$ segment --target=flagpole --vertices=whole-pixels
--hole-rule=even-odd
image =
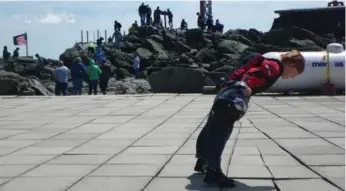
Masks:
[[[26,55],[28,58],[28,39],[27,32],[25,32],[26,38],[27,38],[26,41]]]

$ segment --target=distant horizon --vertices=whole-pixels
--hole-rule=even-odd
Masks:
[[[101,36],[104,36],[104,31],[107,30],[107,35],[111,36],[113,32],[113,24],[114,20],[118,20],[122,25],[122,32],[127,30],[136,19],[139,24],[138,7],[142,1],[112,2],[108,1],[104,2],[88,1],[78,2],[66,1],[62,4],[58,2],[46,1],[48,2],[16,1],[0,1],[1,26],[7,26],[0,38],[2,47],[6,45],[11,55],[16,46],[13,45],[13,36],[27,32],[28,38],[29,56],[38,53],[44,57],[54,59],[59,59],[59,56],[68,48],[73,47],[75,43],[81,41],[81,30],[84,30],[84,41],[86,41],[86,30],[89,30],[89,40],[93,41],[93,31],[100,30]],[[243,29],[247,30],[253,28],[259,31],[264,32],[269,31],[275,18],[280,15],[274,13],[275,10],[281,10],[303,8],[312,8],[327,7],[328,1],[269,1],[261,2],[255,1],[251,2],[247,1],[243,2],[235,1],[213,1],[213,14],[214,20],[219,19],[224,26],[224,33],[230,29]],[[182,17],[187,21],[189,28],[197,28],[197,18],[196,13],[199,12],[199,1],[174,2],[170,1],[143,1],[154,10],[158,4],[161,10],[169,8],[173,13],[173,20],[174,28],[179,28]],[[26,55],[25,46],[19,46],[21,57]]]

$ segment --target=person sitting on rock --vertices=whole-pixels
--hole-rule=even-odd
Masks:
[[[14,60],[15,59],[19,57],[19,52],[20,48],[18,47],[14,50],[13,55]]]
[[[328,7],[335,7],[340,6],[344,6],[344,3],[342,2],[336,1],[338,0],[334,0],[328,3]]]
[[[161,19],[161,15],[162,11],[160,10],[159,5],[156,10],[154,12],[154,24],[152,24],[156,27],[158,27],[160,25]]]
[[[187,30],[188,29],[188,25],[186,21],[184,20],[186,19],[182,19],[180,27],[181,30]]]
[[[108,41],[108,43],[112,43],[113,41],[113,40],[112,36],[109,36]]]
[[[55,87],[55,95],[58,96],[62,94],[64,96],[68,95],[67,94],[68,85],[68,81],[70,74],[70,70],[66,67],[62,61],[59,61],[58,63],[58,67],[55,71],[54,74],[56,84]]]
[[[9,59],[11,55],[11,54],[8,50],[7,46],[4,46],[3,51],[3,56],[4,64],[5,62],[6,64]]]
[[[134,26],[136,30],[137,30],[139,26],[138,25],[138,24],[136,19],[135,22],[131,25]]]
[[[218,19],[217,19],[213,30],[214,32],[218,32],[223,33],[223,29],[225,27],[221,24],[220,24]]]
[[[91,42],[89,42],[88,47],[88,53],[90,54],[94,54],[96,50],[96,47],[95,43]]]
[[[102,73],[102,72],[98,65],[96,65],[94,60],[92,59],[90,59],[89,64],[87,67],[87,72],[89,79],[89,90],[88,94],[91,95],[93,92],[95,96],[96,94],[97,96],[97,90],[100,77]]]
[[[168,22],[171,29],[173,29],[173,15],[171,11],[169,10],[171,9],[167,9],[166,15],[168,16]]]
[[[140,56],[139,58],[138,54],[136,54],[133,60],[133,67],[136,79],[140,78],[139,77],[140,69]]]
[[[101,91],[105,96],[108,85],[108,80],[109,82],[110,77],[112,77],[112,72],[110,64],[108,64],[106,59],[104,57],[101,62],[100,68],[102,72],[102,73],[99,80],[99,86]]]
[[[141,26],[144,26],[145,24],[146,13],[147,9],[146,11],[146,5],[145,7],[144,2],[141,2],[143,3],[139,6],[138,11],[140,18]]]
[[[152,17],[151,14],[152,16],[152,11],[149,5],[147,3],[146,8],[146,25],[148,26],[152,25]]]
[[[79,57],[78,57],[74,60],[71,71],[71,75],[73,86],[73,91],[74,95],[81,95],[82,93],[83,82],[85,77],[86,77],[86,68],[82,62],[81,58]]]
[[[301,53],[296,50],[280,55],[281,60],[270,59],[266,58],[259,54],[253,54],[248,56],[243,62],[242,66],[222,81],[219,86],[219,91],[216,96],[206,124],[198,136],[196,148],[196,155],[197,161],[194,170],[200,172],[205,173],[204,182],[210,185],[217,185],[222,188],[235,186],[233,179],[228,177],[222,172],[221,165],[221,157],[226,144],[233,130],[234,123],[243,117],[246,113],[251,96],[264,91],[273,85],[279,78],[286,79],[293,78],[303,73],[305,66],[305,60]]]
[[[97,47],[101,47],[104,39],[103,37],[99,37],[101,38],[97,39],[97,43],[96,41]]]
[[[213,19],[211,15],[209,15],[206,21],[207,30],[208,32],[212,32],[213,28],[214,24],[213,26]]]

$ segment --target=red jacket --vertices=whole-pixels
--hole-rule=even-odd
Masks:
[[[264,58],[262,55],[258,54],[259,55],[252,55],[249,62],[240,68],[235,71],[228,79],[229,81],[233,80],[246,82],[249,87],[250,87],[252,91],[252,95],[258,93],[265,91],[267,89],[274,84],[281,75],[283,71],[283,68],[281,62],[277,60]]]

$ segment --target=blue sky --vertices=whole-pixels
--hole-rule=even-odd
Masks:
[[[29,44],[29,55],[34,55],[36,52],[45,57],[57,59],[62,52],[67,48],[72,47],[76,41],[80,41],[80,30],[89,30],[89,39],[92,39],[93,31],[100,30],[103,37],[106,29],[109,36],[113,30],[113,21],[117,20],[123,24],[122,30],[127,30],[134,20],[139,20],[137,12],[138,6],[142,1],[75,1],[51,1],[47,2],[43,1],[2,1],[0,4],[0,24],[1,28],[0,43],[1,46],[7,45],[11,53],[14,49],[12,37],[15,35],[27,32]],[[224,25],[226,30],[239,28],[244,29],[255,28],[261,31],[266,31],[270,29],[273,21],[278,15],[274,13],[274,10],[297,8],[302,8],[325,7],[328,1],[278,1],[213,1],[213,15],[215,19],[219,19]],[[196,14],[199,10],[199,1],[193,1],[144,1],[154,9],[158,6],[162,9],[170,8],[174,16],[174,26],[180,26],[181,19],[184,18],[188,23],[190,28],[196,27]],[[25,47],[21,46],[20,55],[25,55]]]

